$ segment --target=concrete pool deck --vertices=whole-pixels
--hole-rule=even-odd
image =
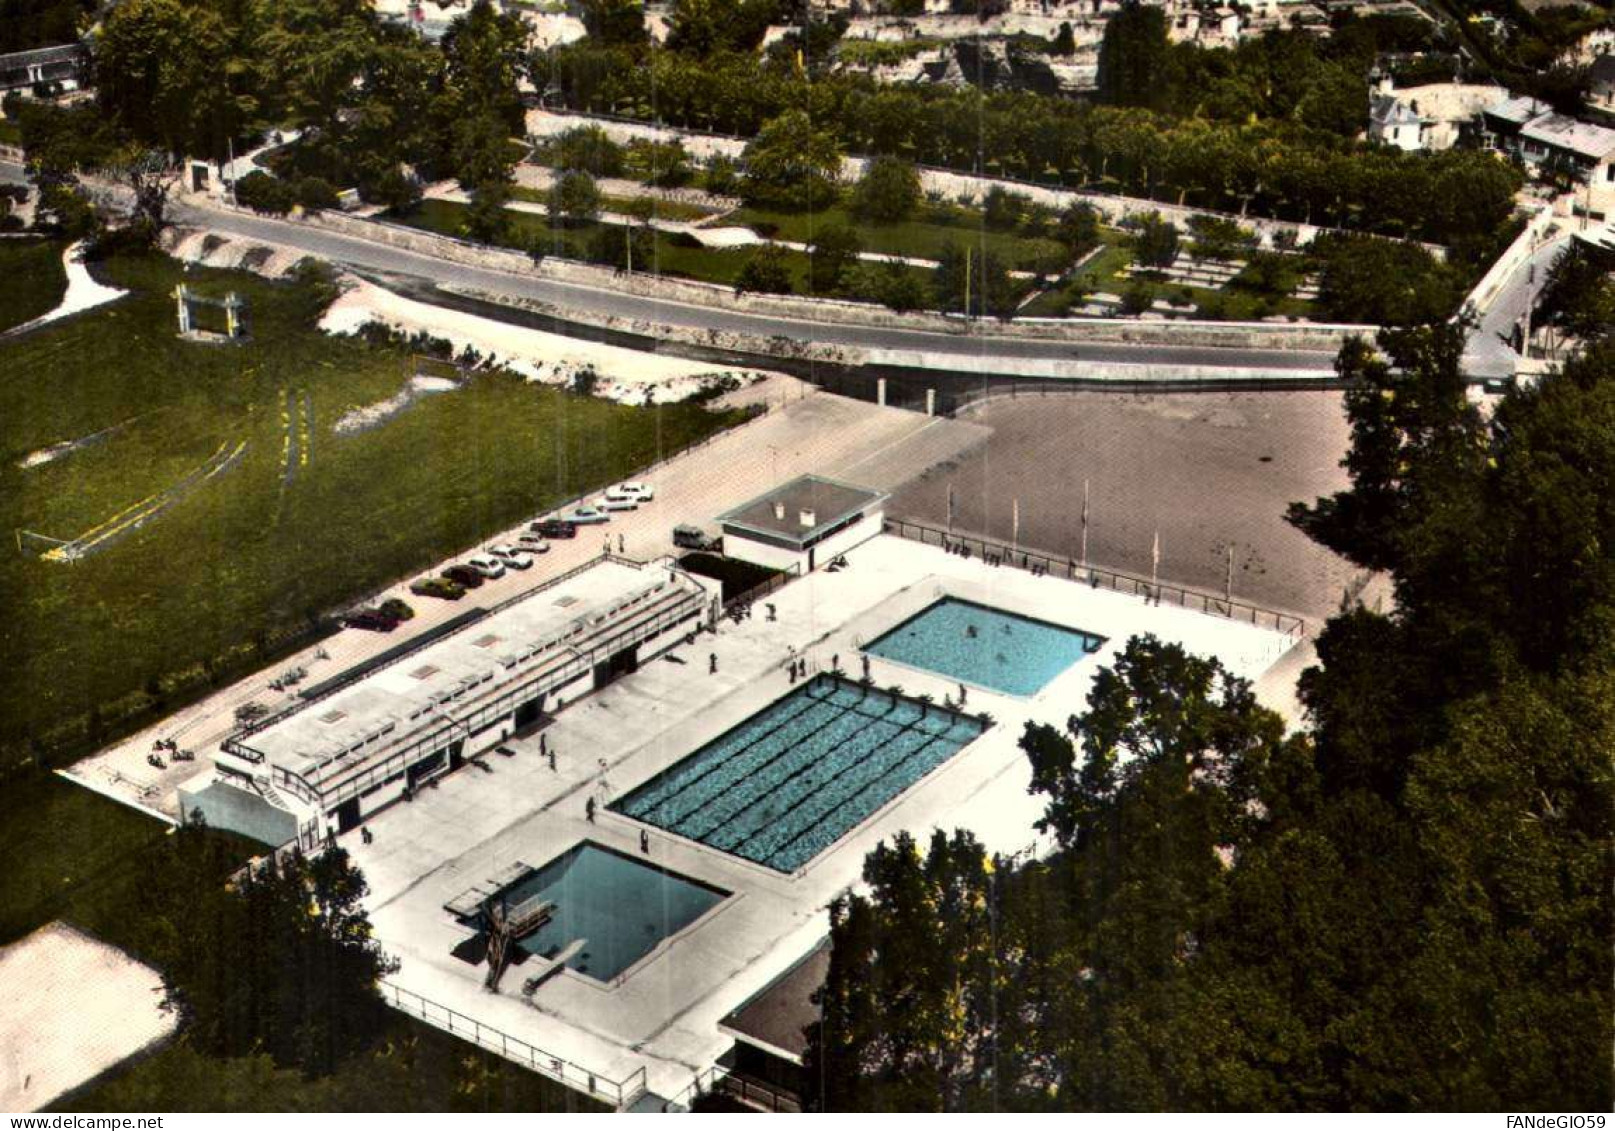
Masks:
[[[886,535],[849,552],[845,571],[813,573],[769,595],[778,619],[770,622],[764,601],[740,624],[730,622],[564,710],[541,735],[557,756],[553,771],[536,735],[513,742],[514,757],[491,756],[369,820],[370,845],[353,832],[342,839],[371,884],[368,905],[379,940],[402,964],[393,984],[616,1082],[643,1071],[651,1093],[677,1098],[729,1045],[717,1022],[809,951],[826,931],[828,902],[858,883],[864,857],[877,843],[904,828],[923,838],[933,828],[969,827],[994,852],[1042,851],[1032,826],[1043,805],[1028,793],[1030,770],[1016,743],[1027,720],[1060,722],[1081,708],[1093,673],[1135,634],[1149,632],[1219,658],[1237,675],[1256,680],[1291,648],[1292,639],[1275,631],[986,563]],[[862,674],[858,647],[946,594],[980,602],[1102,635],[1107,643],[1026,699],[971,688],[965,707],[990,712],[997,724],[793,874],[783,874],[641,824],[605,807],[793,688],[787,665],[802,657],[812,671],[829,670],[835,658],[853,679]],[[472,933],[442,909],[454,897],[519,863],[538,868],[585,838],[638,857],[641,831],[648,830],[650,862],[732,894],[607,984],[564,969],[524,999],[522,966],[508,972],[497,995],[483,990],[483,970],[449,953]],[[958,682],[872,657],[869,671],[877,687],[900,685],[908,695],[956,696]],[[598,807],[591,823],[584,813],[590,797]]]

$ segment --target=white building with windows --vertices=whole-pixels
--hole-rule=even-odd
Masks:
[[[720,516],[726,556],[769,568],[806,574],[882,532],[886,494],[812,475],[799,477]]]
[[[214,756],[214,777],[200,789],[181,791],[181,813],[277,846],[294,840],[305,849],[315,848],[329,832],[342,832],[507,739],[546,720],[567,703],[594,691],[716,621],[718,584],[697,579],[666,562],[642,563],[603,557],[492,610],[471,609],[444,626],[302,692],[298,703],[230,736]]]

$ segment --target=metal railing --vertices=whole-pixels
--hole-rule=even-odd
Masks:
[[[750,604],[776,591],[801,574],[801,563],[795,563],[788,568],[779,572],[747,590],[723,601],[723,609],[725,613],[739,606]]]
[[[884,531],[928,545],[963,548],[989,561],[1015,568],[1038,569],[1048,574],[1160,603],[1162,599],[1192,610],[1273,629],[1298,641],[1306,636],[1306,622],[1300,617],[1180,586],[1163,583],[1112,570],[1080,564],[1074,560],[1023,549],[984,536],[951,532],[912,520],[885,518]]]
[[[724,1095],[765,1111],[799,1113],[804,1110],[800,1098],[790,1091],[767,1084],[719,1064],[697,1073],[695,1080],[674,1099],[664,1106],[664,1111],[676,1107],[688,1110],[702,1097],[708,1095]]]
[[[380,986],[384,999],[393,1008],[585,1094],[611,1103],[620,1109],[628,1107],[647,1090],[646,1071],[643,1065],[621,1081],[591,1070],[425,998],[414,992],[384,981]]]

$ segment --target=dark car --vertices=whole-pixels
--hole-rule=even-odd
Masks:
[[[448,600],[458,600],[464,596],[466,588],[453,581],[439,577],[419,580],[411,584],[410,591],[421,596],[428,596]]]
[[[465,565],[454,565],[443,571],[442,577],[457,584],[466,589],[474,589],[480,587],[485,581],[483,574],[471,566]]]
[[[390,616],[377,609],[364,609],[349,615],[342,620],[344,627],[362,629],[381,632],[390,632],[397,627],[398,619]]]
[[[550,519],[530,524],[532,531],[547,538],[560,539],[567,539],[576,538],[577,528],[574,523],[560,519]]]

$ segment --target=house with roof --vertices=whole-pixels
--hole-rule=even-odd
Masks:
[[[59,93],[78,89],[87,53],[82,43],[71,43],[0,54],[0,95],[16,91],[24,92]]]
[[[1601,220],[1615,209],[1615,130],[1555,112],[1540,101],[1527,97],[1511,97],[1481,113],[1487,146],[1520,161],[1534,174],[1545,176],[1567,176],[1577,185],[1568,206],[1572,211]]]
[[[1589,66],[1588,77],[1587,107],[1593,114],[1606,120],[1615,120],[1615,54],[1605,53],[1598,56]]]
[[[1407,151],[1417,151],[1425,148],[1424,139],[1425,123],[1416,106],[1392,93],[1372,93],[1370,97],[1370,109],[1368,136],[1374,142]]]

